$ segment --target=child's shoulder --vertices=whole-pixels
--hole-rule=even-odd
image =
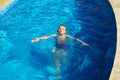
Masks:
[[[68,34],[66,34],[66,37],[70,37],[70,35]]]

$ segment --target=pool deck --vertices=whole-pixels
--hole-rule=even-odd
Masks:
[[[110,0],[111,3],[114,11],[117,23],[117,49],[115,59],[114,65],[110,78],[110,80],[120,80],[120,1],[118,0]]]
[[[4,8],[6,6],[11,2],[13,1],[11,0],[0,0],[0,8]]]
[[[117,22],[117,48],[115,60],[114,65],[110,78],[110,80],[120,80],[120,15],[119,17],[120,11],[120,1],[118,0],[110,0],[111,3],[113,8],[114,8],[115,15]],[[13,1],[11,0],[0,0],[0,8],[4,8],[5,7]]]

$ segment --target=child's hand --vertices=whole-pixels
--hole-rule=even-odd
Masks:
[[[85,46],[89,46],[89,44],[85,43],[82,44]]]
[[[37,42],[41,39],[37,38],[33,40],[31,40],[32,43]]]
[[[52,53],[56,52],[55,51],[55,49],[51,50]]]
[[[56,49],[55,47],[50,51],[53,53],[55,53]]]

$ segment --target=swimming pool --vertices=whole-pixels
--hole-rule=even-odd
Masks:
[[[26,0],[18,0],[14,6],[7,11],[4,15],[0,16],[0,43],[1,41],[0,48],[0,80],[53,80],[57,79],[62,80],[108,80],[112,67],[114,59],[116,47],[116,27],[114,14],[108,0],[93,0],[95,1],[87,0],[46,0],[41,1],[39,0],[30,0],[32,1]],[[82,46],[80,43],[70,40],[72,48],[69,52],[67,56],[67,60],[65,63],[61,64],[61,73],[57,74],[54,74],[55,69],[53,64],[53,60],[51,60],[51,50],[54,46],[55,42],[54,38],[49,39],[44,41],[41,41],[37,43],[31,43],[31,40],[37,37],[45,35],[50,35],[54,33],[57,33],[57,29],[60,24],[65,24],[67,27],[67,33],[84,41],[88,43],[89,45],[88,47]]]

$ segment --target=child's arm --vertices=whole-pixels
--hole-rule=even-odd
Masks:
[[[31,40],[32,43],[37,42],[40,40],[44,40],[52,37],[57,36],[57,34],[53,34],[50,36],[45,36],[33,39],[34,40]]]
[[[89,46],[90,45],[84,42],[78,38],[75,38],[69,35],[66,36],[68,37],[81,43],[85,46]]]

